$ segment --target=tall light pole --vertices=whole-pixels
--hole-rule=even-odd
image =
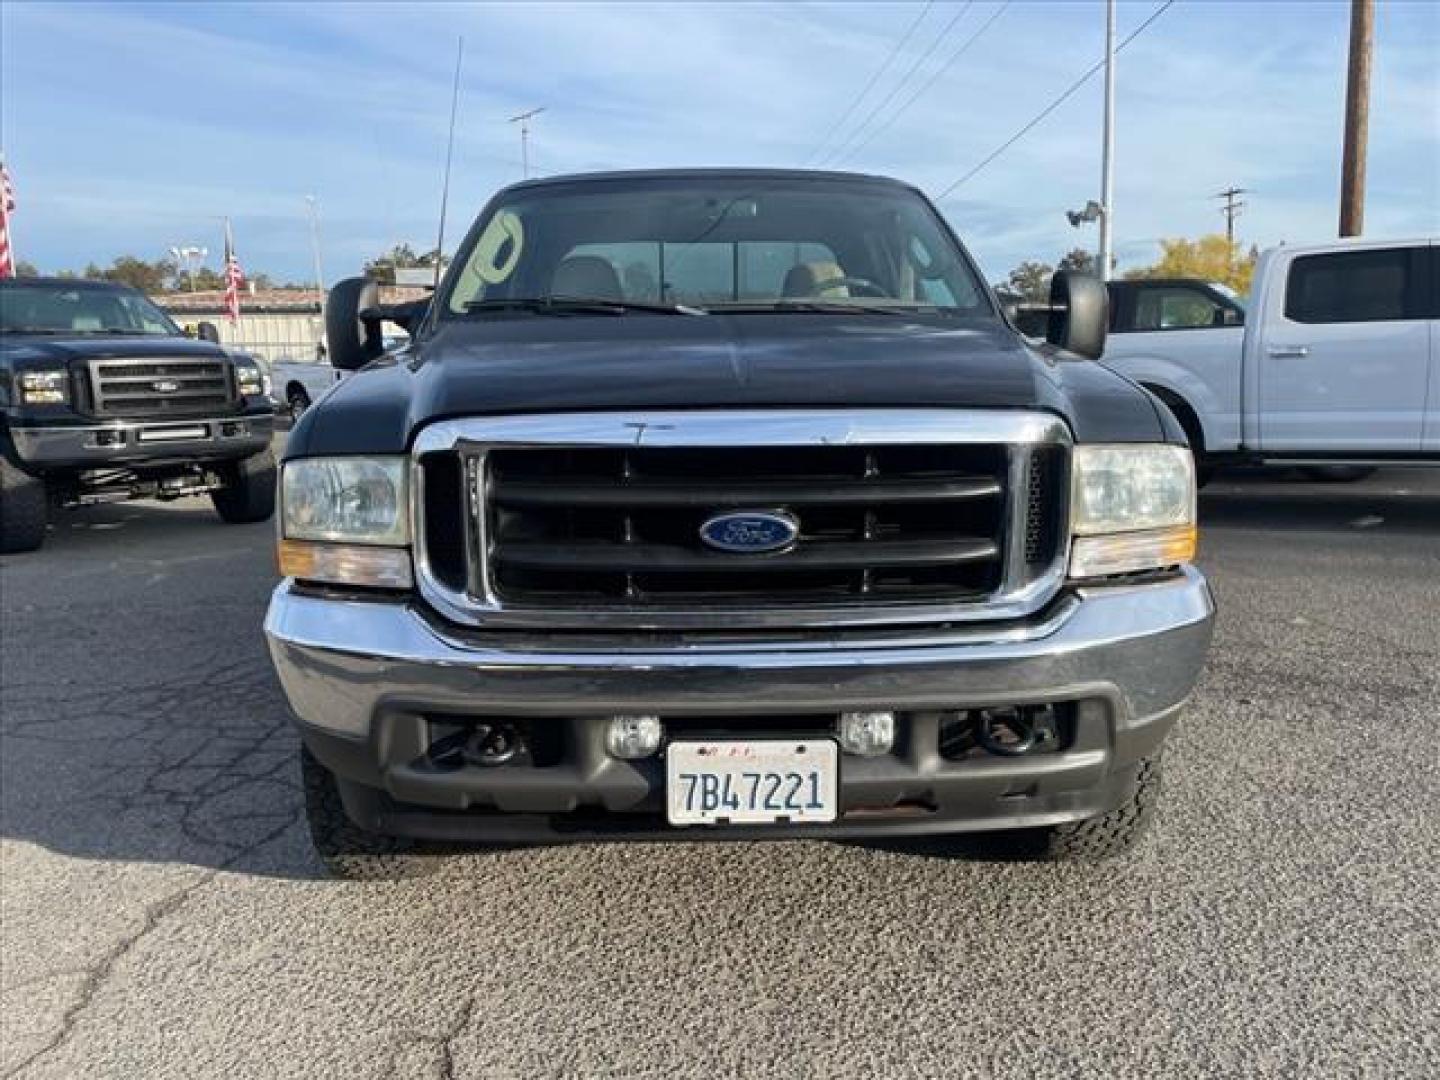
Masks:
[[[308,207],[315,281],[322,305],[325,297],[325,289],[321,255],[321,249],[318,199],[313,195],[306,195],[305,200]]]
[[[545,111],[545,107],[538,107],[510,118],[507,122],[520,124],[520,129],[522,164],[522,176],[528,180],[530,174],[528,149],[529,127],[529,121],[534,117]]]
[[[1099,223],[1099,268],[1101,280],[1107,281],[1111,279],[1113,257],[1112,251],[1114,196],[1113,162],[1114,148],[1116,21],[1116,0],[1106,0],[1106,41],[1105,64],[1101,212]]]

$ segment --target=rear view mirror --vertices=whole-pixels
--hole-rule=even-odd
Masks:
[[[1050,310],[1046,331],[1046,340],[1060,348],[1090,359],[1098,359],[1103,353],[1108,323],[1108,290],[1097,277],[1063,270],[1055,274],[1052,280],[1050,299]]]
[[[218,344],[220,340],[218,329],[213,323],[206,321],[200,321],[196,328],[196,336],[200,339],[209,342]]]

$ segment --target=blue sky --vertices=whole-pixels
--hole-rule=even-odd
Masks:
[[[230,214],[246,268],[296,280],[311,275],[305,194],[320,199],[326,276],[334,280],[397,241],[433,246],[456,37],[466,46],[449,231],[455,239],[493,190],[520,177],[518,134],[504,119],[528,107],[546,106],[534,129],[533,160],[538,173],[675,165],[806,165],[924,4],[138,4],[0,3],[0,139],[20,199],[13,230],[19,255],[50,271],[130,253],[155,259],[176,242],[207,244],[217,265],[223,215]],[[1153,260],[1156,238],[1216,231],[1223,225],[1212,194],[1232,184],[1253,189],[1239,234],[1261,245],[1334,235],[1349,3],[1181,0],[1120,55],[1116,230],[1121,267]],[[954,64],[939,68],[1001,5],[1001,0],[933,4],[891,67],[828,148],[873,114],[838,164],[907,178],[935,196],[998,146],[1099,57],[1104,43],[1100,0],[1014,2]],[[1071,246],[1095,246],[1094,227],[1072,230],[1061,213],[1098,195],[1101,81],[1098,76],[1031,133],[941,204],[993,280],[1026,257],[1052,261]],[[1380,0],[1372,97],[1367,232],[1376,235],[1440,234],[1440,3]],[[1121,37],[1155,10],[1159,0],[1120,3]],[[933,78],[906,111],[890,116]]]

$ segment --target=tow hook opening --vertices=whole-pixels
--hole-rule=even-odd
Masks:
[[[1004,757],[1017,757],[1058,752],[1066,748],[1072,740],[1074,727],[1073,705],[1047,703],[954,711],[944,714],[941,720],[939,741],[941,756],[949,761],[989,755]]]

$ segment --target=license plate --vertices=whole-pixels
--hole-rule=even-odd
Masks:
[[[838,750],[834,740],[728,740],[672,742],[667,749],[667,819],[671,825],[694,825],[829,822],[836,820],[838,803]]]

